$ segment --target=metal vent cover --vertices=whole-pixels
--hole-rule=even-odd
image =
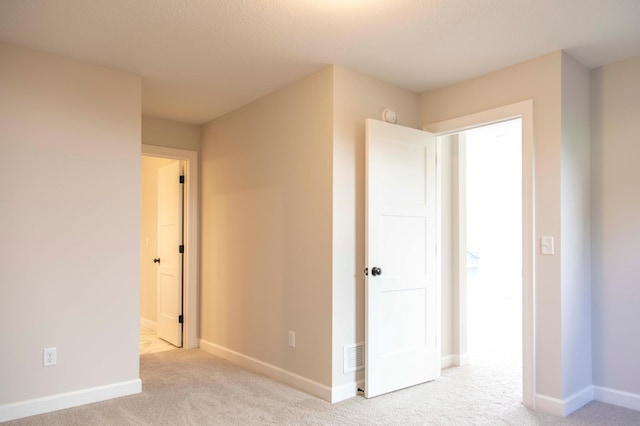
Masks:
[[[344,345],[344,365],[343,372],[345,373],[360,370],[364,368],[364,360],[365,356],[364,347],[364,343],[359,343],[351,345]]]

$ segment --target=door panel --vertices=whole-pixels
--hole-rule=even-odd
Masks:
[[[426,296],[424,288],[417,288],[415,289],[405,289],[397,291],[387,291],[381,299],[380,307],[382,311],[393,313],[393,321],[384,322],[380,338],[383,346],[388,354],[398,353],[409,348],[418,348],[426,344],[426,321],[424,307]]]
[[[365,396],[371,397],[435,379],[439,372],[439,360],[436,343],[437,315],[435,253],[436,236],[435,183],[435,137],[428,133],[374,120],[367,120],[367,153],[366,264],[370,271],[366,279],[366,335]],[[382,269],[379,275],[372,274],[374,266]]]
[[[157,329],[159,337],[178,347],[182,347],[182,324],[179,319],[182,314],[183,274],[182,254],[179,253],[179,247],[182,243],[182,221],[183,203],[182,184],[180,184],[180,161],[176,161],[158,169],[158,253],[160,261],[158,268],[158,316]]]
[[[417,275],[426,274],[426,256],[427,242],[425,237],[427,224],[425,219],[421,217],[380,216],[380,256],[385,262],[384,276]]]

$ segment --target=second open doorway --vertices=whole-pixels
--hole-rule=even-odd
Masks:
[[[182,210],[182,241],[168,244],[176,252],[180,252],[182,259],[182,290],[178,296],[181,300],[182,314],[176,321],[181,323],[181,346],[187,348],[195,348],[199,346],[198,331],[198,246],[198,163],[197,152],[150,145],[142,145],[143,170],[146,158],[151,177],[157,176],[158,169],[169,164],[178,164],[179,175],[172,180],[179,181],[183,187],[184,204]],[[141,329],[147,330],[149,336],[144,336],[141,332],[141,353],[144,353],[142,346],[145,338],[153,339],[157,338],[157,315],[159,314],[158,281],[154,278],[164,255],[159,255],[156,242],[151,238],[147,242],[147,235],[151,235],[158,226],[157,222],[149,224],[150,228],[145,231],[144,226],[141,227],[141,280],[142,282],[147,268],[148,288],[144,289],[141,282]],[[148,201],[152,206],[157,205],[157,197],[152,197]],[[157,186],[157,179],[151,179],[151,190]],[[160,262],[153,262],[158,258]],[[156,318],[152,318],[155,312]]]
[[[465,249],[466,271],[467,327],[468,363],[504,374],[505,380],[504,392],[510,387],[515,397],[520,398],[522,382],[522,187],[521,120],[517,119],[464,131],[465,173],[466,245]]]
[[[440,271],[442,314],[442,367],[454,365],[481,369],[489,381],[499,381],[501,385],[490,387],[509,395],[515,402],[527,399],[523,392],[523,349],[526,345],[523,339],[523,234],[523,190],[522,118],[515,118],[473,127],[439,137],[438,164],[440,219]]]

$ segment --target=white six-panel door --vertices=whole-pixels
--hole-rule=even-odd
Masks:
[[[436,297],[436,211],[435,136],[430,133],[369,119],[366,122],[366,219],[367,235],[365,260],[368,271],[366,282],[366,330],[365,397],[371,397],[432,380],[439,375],[439,356],[436,343],[438,322],[437,317],[438,307]]]
[[[175,161],[158,169],[158,256],[159,260],[158,271],[158,307],[157,332],[159,337],[178,347],[182,347],[182,324],[178,319],[182,315],[183,275],[182,254],[179,253],[179,247],[182,243],[182,217],[183,207],[182,184],[180,184],[180,161]]]

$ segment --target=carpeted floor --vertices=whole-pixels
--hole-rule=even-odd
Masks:
[[[592,402],[565,419],[558,418],[527,410],[512,396],[519,394],[511,379],[501,380],[504,374],[486,367],[470,366],[446,369],[441,377],[435,381],[371,399],[356,397],[333,405],[262,376],[244,370],[230,363],[199,350],[175,350],[141,356],[141,377],[143,381],[143,393],[131,396],[23,419],[8,423],[12,425],[262,425],[266,424],[313,425],[390,425],[394,424],[435,425],[640,425],[640,412],[596,402]]]

